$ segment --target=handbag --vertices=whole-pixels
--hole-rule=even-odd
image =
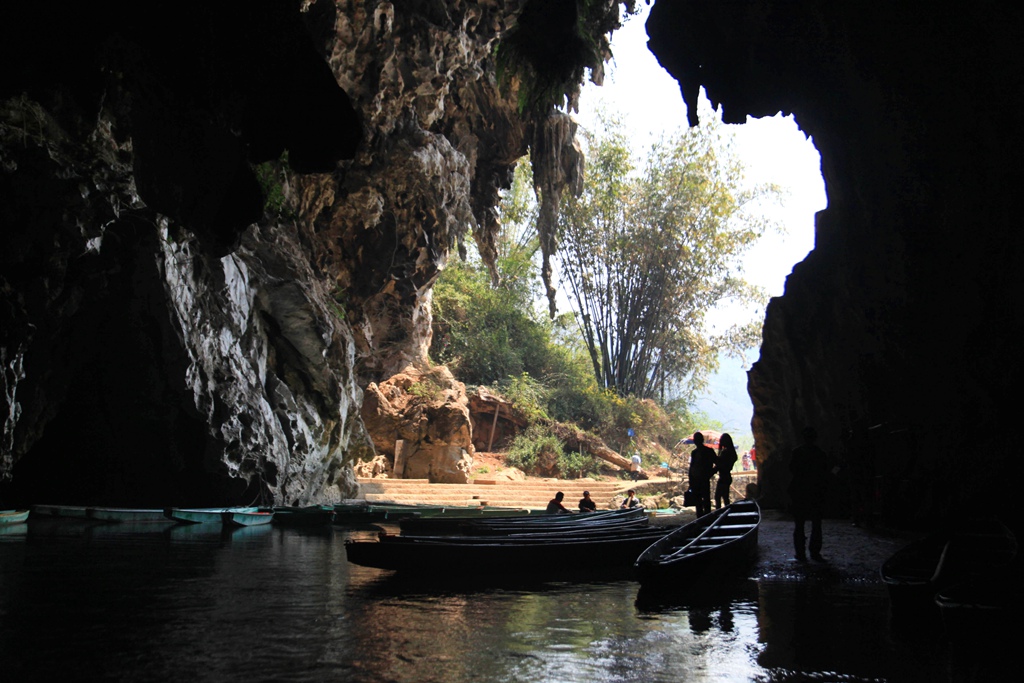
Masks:
[[[691,507],[696,506],[697,502],[697,498],[696,494],[689,487],[683,494],[683,503],[684,507]]]

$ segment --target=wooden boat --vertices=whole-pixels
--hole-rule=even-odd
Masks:
[[[31,509],[34,516],[45,517],[67,517],[83,519],[88,519],[88,507],[82,506],[52,505],[33,505]]]
[[[222,523],[226,526],[244,527],[259,526],[271,523],[275,515],[274,511],[260,510],[229,509],[221,513]]]
[[[517,533],[558,531],[568,529],[586,529],[619,527],[623,529],[648,526],[648,518],[642,507],[627,510],[602,511],[584,514],[533,514],[526,516],[501,516],[478,519],[452,518],[422,518],[401,520],[400,527],[404,535],[476,535],[503,536]]]
[[[29,517],[30,511],[28,510],[15,510],[0,510],[0,526],[7,526],[17,524],[25,523]]]
[[[1011,565],[966,581],[953,584],[939,591],[934,598],[947,639],[952,646],[966,649],[976,656],[978,651],[988,651],[994,648],[1012,649],[1019,632],[1018,622],[1024,603],[1024,587],[1021,583],[1021,567],[1019,562],[1015,565]]]
[[[199,523],[223,523],[224,519],[223,515],[228,512],[251,513],[258,512],[258,507],[233,507],[229,508],[169,508],[163,512],[169,518],[179,522],[190,523],[194,524]]]
[[[523,508],[512,508],[481,506],[443,506],[385,503],[371,503],[359,502],[334,505],[335,524],[365,524],[385,521],[392,522],[400,522],[404,520],[425,518],[441,520],[439,524],[454,520],[456,523],[465,519],[487,519],[496,517],[505,518],[530,515],[530,510]]]
[[[938,613],[935,597],[938,592],[950,586],[996,571],[1010,563],[1017,554],[1017,544],[1014,535],[1003,523],[993,519],[967,520],[953,528],[945,529],[909,543],[887,559],[879,570],[889,596],[891,617],[900,625],[937,621]]]
[[[391,570],[412,575],[429,575],[441,578],[454,572],[461,576],[474,575],[478,578],[509,576],[548,579],[597,575],[628,574],[634,560],[640,552],[671,529],[651,528],[609,534],[598,533],[590,535],[585,531],[542,538],[458,537],[424,538],[382,535],[378,541],[346,541],[347,559],[354,564]]]
[[[274,507],[273,523],[288,526],[300,526],[309,527],[330,525],[335,520],[335,511],[333,506],[314,505],[302,507]]]
[[[756,556],[758,532],[761,516],[759,507],[754,500],[742,500],[701,517],[658,540],[640,554],[634,565],[636,577],[644,588],[684,588],[689,581],[711,575],[734,574],[746,567]]]
[[[107,522],[130,523],[169,523],[173,520],[169,520],[162,509],[143,509],[121,508],[91,507],[86,509],[86,514],[89,518]]]

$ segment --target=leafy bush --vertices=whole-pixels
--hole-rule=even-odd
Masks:
[[[563,478],[581,478],[590,474],[597,472],[598,464],[592,456],[582,453],[573,451],[561,453],[558,459],[559,475]]]
[[[505,381],[498,384],[497,388],[504,398],[512,402],[514,406],[528,421],[549,420],[545,407],[547,399],[548,390],[543,384],[525,372],[516,377],[510,377]]]
[[[561,454],[564,450],[564,443],[539,424],[533,424],[523,432],[516,436],[506,455],[506,464],[519,469],[529,474],[536,468],[542,452],[546,451]]]

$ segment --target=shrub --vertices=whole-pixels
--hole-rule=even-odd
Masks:
[[[531,473],[537,466],[542,452],[546,450],[550,452],[559,453],[564,452],[564,443],[540,424],[533,424],[523,432],[516,436],[506,455],[506,462],[509,466],[516,467],[526,473]]]

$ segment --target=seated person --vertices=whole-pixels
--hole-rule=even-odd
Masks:
[[[546,511],[548,513],[568,513],[571,512],[562,505],[562,501],[564,498],[564,492],[559,491],[551,501],[547,504]]]
[[[583,498],[579,500],[578,507],[580,512],[591,512],[596,511],[597,507],[595,502],[591,499],[589,491],[583,491]]]
[[[638,498],[636,496],[635,491],[631,489],[627,492],[627,496],[621,504],[620,508],[625,509],[636,507],[640,505]]]

